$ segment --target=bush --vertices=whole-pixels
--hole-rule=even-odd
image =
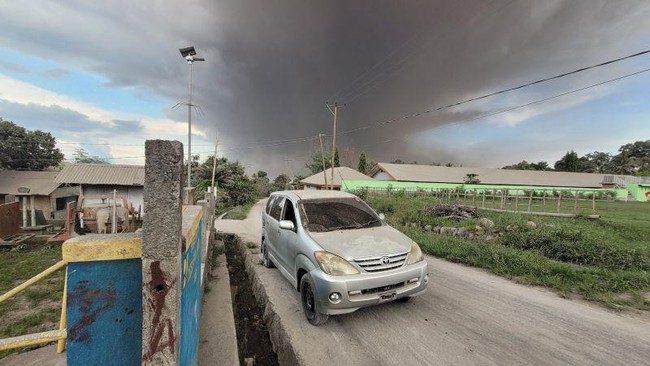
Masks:
[[[529,230],[521,227],[516,230],[507,232],[499,239],[502,245],[525,250],[534,250],[546,257],[565,262],[581,265],[592,265],[611,269],[634,270],[650,270],[650,261],[646,255],[637,249],[620,247],[606,244],[591,237],[583,231],[567,229]]]

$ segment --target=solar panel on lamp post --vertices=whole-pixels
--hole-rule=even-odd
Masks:
[[[187,62],[189,66],[189,83],[188,104],[187,102],[188,110],[188,152],[187,183],[187,187],[190,188],[191,186],[191,166],[192,162],[191,145],[191,119],[192,97],[192,66],[195,61],[205,61],[205,58],[199,57],[196,56],[196,51],[193,45],[189,47],[179,49],[182,56]]]

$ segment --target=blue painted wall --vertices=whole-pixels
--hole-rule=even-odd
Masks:
[[[67,328],[67,365],[140,365],[142,330],[142,289],[141,259],[131,259],[129,260],[68,263]]]
[[[180,365],[197,365],[198,361],[199,331],[200,331],[199,324],[201,316],[202,297],[201,284],[201,243],[203,223],[203,218],[198,226],[195,236],[188,244],[182,258],[183,262],[181,274],[182,281],[181,304],[180,354]]]

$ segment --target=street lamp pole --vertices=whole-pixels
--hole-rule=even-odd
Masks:
[[[189,87],[188,106],[187,104],[188,110],[188,153],[187,176],[187,187],[190,188],[191,186],[191,167],[192,163],[191,140],[191,118],[192,96],[192,74],[193,66],[192,68],[193,62],[188,60],[189,68]]]
[[[191,142],[191,120],[192,98],[192,90],[193,68],[193,62],[198,61],[205,61],[205,59],[200,57],[196,57],[196,52],[193,46],[183,48],[178,50],[187,62],[189,66],[189,70],[188,101],[187,105],[188,109],[188,152],[187,175],[187,187],[190,188],[191,186],[191,167],[192,163]]]

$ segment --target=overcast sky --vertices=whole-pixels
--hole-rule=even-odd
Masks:
[[[215,133],[219,134],[219,154],[242,162],[249,172],[265,170],[271,173],[307,174],[304,164],[317,145],[317,134],[332,135],[331,117],[324,102],[346,103],[339,111],[338,142],[342,162],[355,159],[362,150],[375,162],[395,160],[462,164],[466,166],[498,167],[523,160],[556,162],[569,148],[582,154],[596,150],[615,153],[620,144],[650,138],[650,72],[503,113],[497,112],[650,68],[650,54],[557,80],[432,113],[422,112],[497,90],[650,49],[650,2],[641,0],[613,1],[606,0],[346,1],[35,1],[5,2],[0,13],[0,117],[26,127],[51,132],[68,158],[78,146],[116,163],[142,164],[145,139],[163,138],[187,142],[186,110],[173,106],[187,99],[188,68],[177,49],[193,44],[206,61],[194,65],[194,102],[201,107],[193,113],[193,153],[200,153],[202,159],[211,154]]]

